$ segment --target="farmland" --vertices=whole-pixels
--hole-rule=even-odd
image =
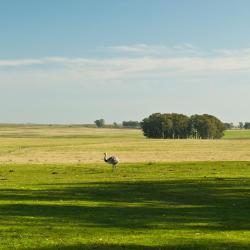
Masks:
[[[86,128],[73,126],[2,126],[0,126],[0,249],[37,249],[44,250],[61,249],[65,250],[74,249],[136,249],[182,249],[249,249],[250,241],[250,218],[249,214],[250,184],[250,142],[245,135],[241,137],[240,131],[228,131],[223,140],[159,140],[145,139],[139,130],[105,129]],[[116,171],[112,172],[111,167],[103,162],[102,158],[105,151],[115,153],[122,159]]]

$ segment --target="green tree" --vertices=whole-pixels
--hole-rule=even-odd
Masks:
[[[225,130],[226,129],[233,129],[234,128],[234,124],[232,123],[224,123]]]
[[[225,130],[225,126],[224,125],[219,119],[214,116],[206,114],[202,114],[204,115],[195,115],[191,116],[190,121],[190,126],[194,132],[195,130],[197,134],[195,135],[199,138],[206,139],[217,139],[221,138],[224,134],[223,131]]]
[[[214,116],[206,114],[202,115],[194,115],[190,117],[182,114],[172,113],[167,113],[163,114],[159,113],[155,113],[144,119],[141,123],[141,127],[145,136],[149,138],[159,138],[180,139],[191,138],[214,139],[221,138],[225,129],[224,125],[219,119]]]
[[[141,126],[143,130],[145,136],[151,138],[168,138],[172,139],[179,138],[181,139],[186,138],[189,136],[189,118],[185,115],[173,113],[171,114],[164,113],[166,114],[156,113],[155,113],[146,118],[142,121]]]
[[[163,130],[163,138],[173,138],[173,124],[172,115],[170,114],[163,114],[162,128]]]
[[[103,119],[98,119],[100,120],[96,120],[95,123],[98,128],[101,128],[105,126],[105,120]]]
[[[137,121],[123,121],[122,124],[123,127],[135,128],[139,128],[140,127],[140,123]]]
[[[114,128],[118,128],[119,126],[117,122],[114,122],[113,125]]]
[[[250,129],[250,122],[245,122],[244,127],[246,129]]]
[[[151,138],[164,138],[164,120],[163,116],[159,113],[155,113],[144,119],[143,120],[141,123],[141,126],[143,130],[145,136]]]
[[[173,129],[173,139],[176,138],[181,139],[188,138],[190,134],[189,119],[188,115],[187,117],[186,115],[173,113],[172,115]]]

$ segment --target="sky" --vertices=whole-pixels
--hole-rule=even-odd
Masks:
[[[216,116],[224,122],[241,122],[250,121],[250,28],[250,1],[246,0],[135,0],[24,0],[0,0],[0,123],[92,123],[97,119],[103,118],[107,123],[120,122],[127,120],[140,120],[155,112],[170,113],[174,112],[188,115],[209,113]]]

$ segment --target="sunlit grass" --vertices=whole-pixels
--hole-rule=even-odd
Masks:
[[[227,132],[224,140],[155,140],[144,138],[140,130],[106,129],[85,128],[78,126],[0,126],[0,249],[38,249],[43,250],[62,249],[66,250],[73,249],[144,249],[148,250],[165,249],[249,249],[250,241],[250,162],[245,160],[250,160],[250,140],[244,139],[229,140],[240,136]],[[114,153],[122,160],[116,172],[112,172],[111,167],[103,162],[103,152]]]
[[[115,173],[111,171],[111,166],[104,164],[93,164],[25,165],[13,164],[1,165],[0,172],[0,249],[152,249],[248,249],[250,242],[250,162],[219,162],[158,164],[149,162],[144,164],[121,164]]]
[[[250,240],[250,162],[245,160],[250,160],[250,142],[246,131],[242,134],[232,131],[226,132],[225,139],[219,140],[157,140],[144,138],[140,130],[106,129],[84,128],[80,126],[17,126],[0,126],[0,249],[140,249],[249,249]],[[114,153],[122,160],[116,172],[112,172],[111,167],[103,162],[103,152]]]
[[[150,162],[168,162],[211,161],[246,161],[250,160],[250,139],[246,139],[248,131],[242,131],[246,134],[239,134],[242,132],[226,131],[225,139],[217,140],[195,140],[191,139],[185,140],[174,140],[148,139],[144,137],[141,130],[119,129],[108,129],[86,128],[79,126],[12,126],[0,126],[0,162],[5,163],[101,163],[104,152],[116,154],[121,158],[122,162],[131,163]],[[240,138],[241,135],[241,139],[228,140],[231,138]]]
[[[250,139],[250,129],[237,129],[233,130],[227,130],[226,129],[224,138],[227,139]]]

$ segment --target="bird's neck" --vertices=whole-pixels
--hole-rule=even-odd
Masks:
[[[105,153],[104,157],[104,161],[107,162],[107,157]]]

